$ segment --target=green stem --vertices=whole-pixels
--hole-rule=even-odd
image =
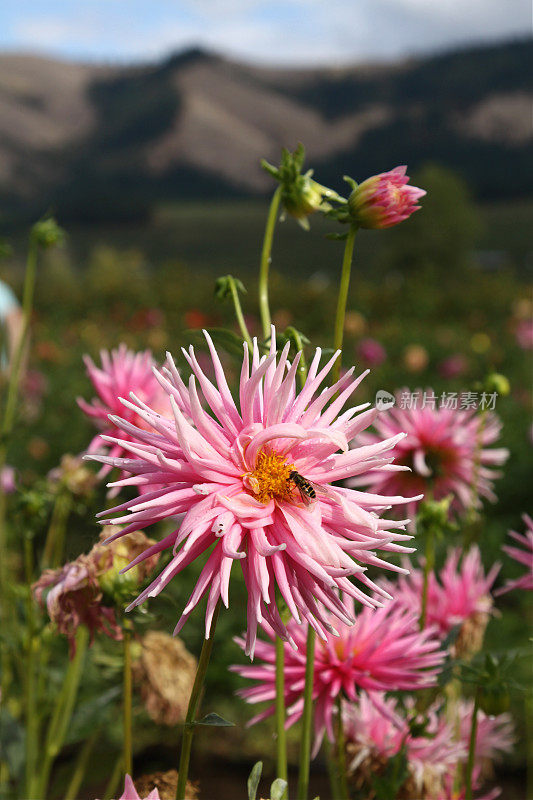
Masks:
[[[330,786],[332,800],[341,800],[341,791],[339,783],[338,769],[335,756],[335,747],[330,743],[328,738],[325,736],[326,744],[326,761]]]
[[[288,782],[285,718],[285,691],[284,668],[284,642],[276,635],[275,645],[276,651],[276,673],[275,684],[276,688],[275,711],[276,735],[277,757],[277,777],[282,779]],[[282,797],[288,799],[288,788],[284,793]]]
[[[53,714],[49,724],[43,756],[38,796],[42,799],[46,797],[51,768],[63,745],[72,715],[83,668],[85,653],[88,645],[89,635],[88,629],[81,624],[76,631],[76,651],[74,657],[69,663],[61,692],[55,706]]]
[[[297,800],[307,800],[309,785],[309,777],[313,720],[313,701],[314,663],[316,634],[313,628],[309,625],[307,634],[304,700],[302,719],[302,727]]]
[[[93,748],[100,735],[101,731],[97,727],[90,737],[86,739],[80,751],[76,761],[73,773],[63,800],[75,800],[80,796],[79,792],[89,761]]]
[[[209,639],[204,639],[193,686],[190,697],[185,721],[181,748],[176,795],[176,800],[184,800],[188,775],[190,756],[194,731],[194,725],[213,645],[215,631],[221,604],[220,598],[215,608],[212,621]]]
[[[123,628],[123,650],[124,654],[123,675],[123,766],[125,774],[132,775],[132,681],[131,658],[131,642],[133,630],[131,620],[125,618]]]
[[[274,230],[277,219],[278,211],[281,198],[281,186],[278,186],[274,193],[271,201],[266,224],[260,263],[259,284],[259,305],[263,334],[265,341],[270,335],[271,318],[269,304],[268,287],[269,271],[271,260],[271,254]]]
[[[468,757],[466,771],[465,800],[472,800],[472,779],[475,757],[477,734],[477,717],[479,705],[478,698],[478,692],[476,692],[472,714],[470,735]]]
[[[348,232],[345,244],[337,305],[334,328],[334,341],[333,346],[335,351],[342,349],[346,308],[349,288],[355,236],[358,228],[352,224]],[[332,375],[332,384],[339,379],[341,366],[341,357],[339,357],[333,366]]]
[[[424,565],[420,620],[420,629],[423,630],[426,624],[429,582],[430,573],[433,569],[435,561],[435,542],[433,526],[431,525],[427,527],[426,536],[425,559]]]
[[[478,492],[477,487],[483,447],[483,437],[487,421],[488,415],[487,409],[485,407],[480,413],[480,421],[477,434],[474,454],[473,465],[470,506],[466,516],[466,524],[463,530],[463,549],[468,550],[477,537],[478,533],[476,523],[481,517],[477,508],[478,496]]]
[[[237,320],[241,334],[246,342],[251,353],[253,349],[253,343],[246,324],[243,314],[237,287],[234,279],[230,277],[229,282]]]
[[[63,553],[67,521],[72,507],[72,498],[65,489],[60,489],[56,497],[48,530],[42,557],[42,564],[43,568],[51,567],[57,567],[61,564]]]
[[[337,767],[340,789],[340,794],[341,800],[349,800],[349,794],[347,780],[346,755],[346,749],[344,731],[342,716],[342,700],[340,695],[337,696],[337,734],[336,749]]]
[[[304,347],[301,336],[298,330],[291,326],[285,330],[286,336],[293,340],[295,344],[297,352],[301,353],[297,371],[300,387],[300,389],[303,389],[307,378],[308,369],[304,351]]]
[[[37,755],[38,725],[36,702],[36,653],[38,642],[35,633],[35,619],[33,595],[31,587],[33,578],[33,549],[31,537],[26,536],[24,542],[24,554],[27,589],[27,637],[26,702],[26,790],[28,798],[34,797],[34,782],[36,774]]]

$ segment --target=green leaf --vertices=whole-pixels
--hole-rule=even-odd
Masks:
[[[286,780],[279,778],[274,780],[271,786],[270,793],[270,800],[281,800],[285,794],[288,785]]]
[[[223,300],[232,295],[232,283],[238,291],[244,294],[248,293],[244,285],[239,279],[235,278],[231,275],[221,276],[216,280],[214,292],[216,299]]]
[[[229,354],[242,360],[243,352],[243,339],[234,332],[221,328],[206,328],[207,331],[211,337],[215,345],[221,347]],[[200,331],[196,330],[190,330],[186,332],[191,338],[197,342],[205,345],[205,341]]]
[[[211,712],[205,716],[200,720],[193,723],[196,725],[208,726],[221,727],[232,727],[236,724],[232,722],[225,719],[219,715],[213,712]]]
[[[325,237],[330,240],[337,241],[343,241],[347,239],[348,233],[349,232],[340,233],[336,233],[332,232],[326,234]]]
[[[257,790],[258,788],[263,766],[263,761],[258,761],[252,769],[247,782],[248,794],[249,800],[256,800]]]

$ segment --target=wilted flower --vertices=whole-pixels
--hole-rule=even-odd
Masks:
[[[93,453],[105,450],[112,457],[124,454],[124,447],[116,441],[111,446],[103,436],[121,436],[128,439],[128,435],[117,429],[109,419],[110,414],[120,413],[130,422],[141,427],[144,423],[141,417],[133,410],[122,406],[120,398],[128,398],[132,392],[140,402],[148,403],[152,409],[158,413],[169,413],[168,399],[153,374],[155,364],[150,351],[135,353],[122,344],[119,348],[109,352],[102,350],[100,354],[102,367],[98,369],[89,356],[84,357],[86,369],[98,396],[89,403],[78,397],[78,404],[85,414],[91,418],[100,431],[90,443],[87,452]],[[103,477],[111,471],[111,466],[106,465],[101,469],[98,477]]]
[[[139,659],[133,663],[133,673],[135,681],[139,684],[143,701],[149,715],[157,724],[174,725],[184,720],[196,671],[196,659],[187,650],[181,640],[159,631],[150,631],[143,638],[140,644],[141,650]]]
[[[431,571],[428,577],[426,620],[428,625],[435,626],[443,640],[456,625],[460,628],[454,647],[456,654],[462,656],[476,652],[481,648],[484,633],[493,605],[490,591],[500,568],[500,564],[494,564],[485,576],[479,548],[474,546],[465,554],[458,548],[449,551],[445,564],[438,574]],[[424,576],[422,570],[413,568],[407,563],[410,568],[409,574],[400,576],[393,586],[389,581],[382,581],[383,587],[394,594],[395,600],[399,605],[420,615]]]
[[[357,346],[356,351],[358,358],[362,360],[367,366],[376,367],[382,364],[386,359],[387,355],[385,349],[377,340],[371,338],[367,338],[360,341]]]
[[[81,456],[76,456],[69,454],[64,454],[61,458],[60,465],[49,472],[47,477],[50,482],[59,486],[61,484],[73,494],[79,496],[85,496],[89,495],[95,486],[97,480],[95,474],[88,469]]]
[[[503,448],[489,448],[499,437],[501,424],[497,416],[490,412],[478,416],[474,408],[462,409],[438,405],[436,396],[428,389],[419,404],[416,399],[403,409],[401,394],[397,399],[397,405],[379,416],[374,424],[376,434],[364,433],[358,437],[358,443],[370,445],[404,430],[408,435],[398,442],[393,451],[396,464],[407,466],[411,470],[391,473],[368,474],[353,481],[351,485],[367,485],[375,491],[397,494],[424,494],[430,491],[434,500],[441,500],[448,495],[452,496],[451,510],[456,514],[472,507],[480,507],[482,497],[495,502],[496,498],[492,490],[492,481],[500,475],[491,468],[504,463],[508,456],[508,450]],[[416,513],[418,501],[414,500],[406,504],[407,514],[412,518]],[[422,393],[416,392],[407,396],[419,398]]]
[[[364,608],[355,618],[355,623],[350,625],[350,619],[340,623],[330,615],[331,626],[336,625],[325,641],[317,642],[314,665],[313,688],[315,734],[315,755],[325,732],[330,740],[334,740],[333,722],[337,697],[341,696],[355,702],[361,689],[372,693],[371,698],[376,703],[378,696],[375,692],[417,689],[433,685],[445,655],[432,629],[419,630],[417,615],[407,611],[391,601],[379,609]],[[307,627],[292,620],[288,623],[289,633],[297,646],[296,651],[285,643],[285,705],[288,711],[287,724],[292,725],[301,715],[303,708],[303,693],[305,684]],[[272,641],[257,641],[257,655],[264,663],[260,665],[230,667],[233,671],[256,682],[255,686],[239,691],[240,695],[251,703],[273,701],[276,695],[275,678],[275,654],[274,633],[269,625],[263,626]],[[275,708],[271,706],[251,720],[252,724],[272,714]],[[351,617],[355,616],[353,600],[348,599],[345,603]],[[243,647],[245,643],[241,638],[238,642]]]
[[[522,535],[514,531],[509,531],[510,536],[524,546],[525,549],[520,549],[516,547],[504,546],[502,548],[509,556],[527,567],[526,573],[519,578],[506,582],[505,586],[499,589],[495,594],[499,595],[517,588],[524,589],[529,591],[533,591],[533,519],[525,513],[522,518],[526,526],[526,533]]]
[[[128,435],[115,443],[131,453],[131,458],[93,457],[133,475],[116,484],[142,486],[148,492],[111,510],[131,512],[115,521],[130,523],[118,536],[185,513],[181,525],[132,563],[171,547],[175,554],[160,575],[136,600],[134,606],[158,594],[174,576],[199,556],[213,548],[174,632],[178,632],[202,597],[207,593],[206,637],[210,632],[212,618],[219,597],[227,608],[230,574],[234,562],[240,560],[248,592],[247,651],[253,654],[257,625],[265,619],[283,639],[288,635],[276,608],[276,584],[294,619],[306,619],[325,640],[332,626],[326,607],[341,620],[350,622],[351,614],[337,592],[373,607],[379,603],[348,580],[351,575],[375,592],[376,588],[361,565],[370,564],[394,569],[372,551],[405,552],[403,523],[379,519],[379,514],[388,506],[408,502],[405,498],[381,496],[333,486],[329,483],[371,470],[391,469],[388,453],[404,434],[361,448],[348,449],[348,443],[375,418],[377,411],[362,406],[339,413],[364,376],[354,379],[352,369],[334,385],[317,395],[339,352],[319,372],[320,348],[313,359],[304,388],[297,394],[295,383],[300,355],[288,363],[289,341],[277,359],[275,330],[269,355],[261,358],[255,342],[251,366],[246,344],[239,388],[240,412],[235,404],[214,346],[206,333],[218,388],[202,372],[192,347],[183,353],[194,373],[186,387],[169,355],[164,374],[156,373],[172,404],[173,420],[162,417],[142,403],[125,403],[128,410],[142,417],[144,428],[113,416],[113,423]],[[212,415],[203,410],[197,391],[197,381]],[[300,491],[301,475],[317,487]]]
[[[433,797],[444,788],[446,776],[466,757],[468,750],[461,741],[456,740],[453,728],[436,707],[429,708],[426,720],[421,716],[414,720],[420,729],[420,733],[412,733],[407,719],[399,711],[396,700],[378,694],[378,703],[365,693],[361,693],[357,703],[345,704],[343,711],[343,720],[348,760],[348,773],[358,789],[370,785],[373,776],[383,771],[389,760],[404,750],[407,761],[409,776],[401,788],[399,796],[404,800],[416,800]]]
[[[72,562],[65,564],[62,568],[45,570],[33,587],[35,598],[42,607],[46,606],[50,620],[57,625],[58,631],[68,637],[71,659],[75,651],[75,635],[78,627],[83,624],[89,629],[92,639],[97,631],[117,640],[122,638],[122,632],[116,620],[114,609],[102,595],[112,589],[117,578],[124,584],[124,577],[118,574],[118,570],[131,561],[140,551],[144,552],[153,542],[139,531],[120,542],[120,547],[108,548],[99,543],[94,546],[88,554],[81,555]],[[141,571],[133,574],[130,583],[130,592],[148,574],[147,569],[156,566],[152,558],[141,567]],[[118,528],[103,532],[105,537]]]
[[[427,192],[415,186],[408,186],[409,178],[406,174],[407,166],[399,166],[387,172],[372,176],[355,187],[348,200],[349,211],[354,222],[359,226],[364,228],[379,229],[391,227],[405,220],[414,212],[420,208],[418,202]]]

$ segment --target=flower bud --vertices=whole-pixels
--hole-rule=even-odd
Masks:
[[[485,384],[485,390],[489,393],[496,393],[498,396],[503,397],[508,396],[510,392],[510,383],[506,376],[498,373],[491,373],[487,378]]]
[[[407,186],[409,178],[406,174],[406,166],[400,166],[390,171],[373,176],[355,186],[348,200],[348,207],[353,222],[360,227],[372,229],[381,229],[391,227],[407,219],[412,213],[421,207],[417,204],[418,200],[426,194],[425,190],[412,186]]]
[[[64,238],[64,232],[52,217],[43,219],[34,224],[31,230],[31,236],[38,245],[44,249],[51,247],[62,242]]]
[[[95,546],[94,551],[99,547],[101,571],[98,576],[98,583],[105,595],[113,599],[117,604],[122,605],[137,591],[139,586],[155,567],[159,557],[157,554],[148,558],[125,572],[121,572],[139,555],[156,542],[148,537],[141,531],[137,531],[120,538],[106,546],[100,544]],[[100,540],[102,541],[120,531],[119,526],[105,526],[100,535]]]

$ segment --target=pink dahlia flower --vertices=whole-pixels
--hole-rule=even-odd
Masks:
[[[389,171],[370,177],[357,186],[349,197],[348,204],[351,216],[360,227],[367,228],[387,228],[395,225],[403,221],[421,207],[417,203],[427,192],[415,186],[408,186],[409,178],[406,174],[407,166],[400,166]]]
[[[384,509],[407,500],[332,486],[332,482],[369,470],[392,469],[389,453],[404,434],[350,450],[347,444],[375,418],[376,412],[363,406],[341,411],[363,376],[353,379],[353,369],[331,387],[318,392],[339,353],[319,370],[321,351],[315,352],[304,388],[298,393],[295,385],[300,353],[291,364],[287,360],[289,343],[277,358],[273,330],[270,354],[262,358],[255,343],[251,365],[246,345],[239,387],[240,408],[235,404],[215,348],[206,333],[216,376],[216,386],[208,380],[197,362],[193,347],[183,353],[193,372],[186,387],[169,355],[165,374],[154,373],[170,398],[174,418],[166,419],[139,400],[124,405],[143,419],[143,427],[113,416],[112,422],[127,435],[121,439],[104,437],[129,453],[129,457],[97,456],[93,457],[132,475],[116,484],[143,487],[147,493],[116,507],[113,512],[129,512],[114,521],[129,523],[122,534],[184,514],[181,524],[136,561],[171,547],[174,555],[156,580],[138,597],[133,606],[160,593],[167,583],[197,557],[209,551],[209,557],[174,632],[178,632],[202,597],[207,594],[206,637],[219,597],[227,608],[230,574],[234,561],[240,562],[248,592],[246,652],[253,654],[257,625],[265,619],[283,639],[288,635],[276,607],[276,585],[296,621],[307,620],[324,640],[333,626],[325,608],[343,622],[352,622],[352,611],[337,593],[370,606],[380,605],[375,596],[368,596],[348,578],[353,577],[375,593],[376,587],[364,571],[367,564],[397,569],[377,556],[374,551],[406,552],[404,524],[379,518]],[[197,383],[212,414],[203,410],[198,393]]]
[[[462,654],[476,652],[480,649],[484,632],[493,604],[490,592],[500,567],[499,563],[493,565],[489,571],[485,574],[478,546],[473,546],[466,555],[458,548],[450,550],[445,563],[438,575],[433,571],[429,573],[426,614],[427,624],[436,628],[440,637],[444,639],[455,626],[461,625],[455,648]],[[382,587],[394,594],[395,603],[420,615],[423,586],[423,571],[419,569],[410,569],[409,574],[400,576],[395,584],[382,580]]]
[[[388,760],[405,748],[408,761],[409,777],[400,796],[417,797],[434,797],[439,789],[443,788],[446,776],[454,771],[457,764],[465,759],[468,752],[463,743],[456,739],[452,725],[433,707],[428,709],[424,733],[416,736],[411,733],[407,719],[397,710],[397,700],[380,695],[378,704],[365,693],[361,693],[358,702],[344,705],[343,719],[348,759],[348,773],[354,775],[356,784],[369,782],[373,774],[383,768]]]
[[[436,798],[436,800],[465,800],[466,794],[464,789],[454,790],[454,776],[447,776],[445,783],[445,787],[441,793]],[[495,788],[488,793],[481,795],[476,794],[474,800],[495,800],[500,796],[501,792],[500,788]],[[476,790],[475,782],[473,789]]]
[[[145,421],[132,409],[123,407],[120,397],[129,397],[132,392],[140,401],[148,403],[152,409],[160,413],[170,413],[167,395],[161,388],[153,373],[155,363],[149,350],[137,353],[128,349],[124,343],[110,353],[102,349],[101,354],[101,368],[97,367],[89,356],[84,357],[86,370],[98,396],[89,403],[79,397],[77,403],[87,416],[92,419],[99,432],[90,442],[87,453],[95,453],[103,450],[113,457],[123,455],[125,449],[117,443],[110,445],[102,436],[111,435],[129,438],[127,434],[119,431],[109,418],[109,414],[121,414],[129,422],[142,427]],[[100,471],[99,478],[107,475],[113,467],[105,465]]]
[[[367,365],[371,367],[381,365],[386,359],[386,352],[383,346],[376,340],[371,338],[367,338],[360,341],[357,346],[356,350],[358,358],[362,360]]]
[[[473,506],[479,507],[481,496],[495,502],[496,498],[492,490],[492,481],[500,475],[492,467],[502,465],[508,457],[508,449],[490,447],[499,437],[501,424],[497,416],[489,412],[479,416],[473,408],[438,407],[438,399],[430,389],[425,392],[409,393],[408,397],[422,397],[419,403],[413,402],[412,407],[402,408],[404,392],[397,399],[397,405],[379,416],[374,424],[376,433],[366,433],[357,438],[359,444],[370,445],[403,431],[408,434],[396,444],[393,452],[396,464],[409,467],[410,471],[381,472],[357,477],[350,485],[366,485],[378,492],[413,495],[431,492],[433,499],[440,500],[449,495],[453,497],[451,509],[456,514]],[[419,501],[413,498],[406,506],[408,516],[414,518]]]
[[[357,699],[359,690],[372,691],[371,700],[378,702],[376,692],[411,690],[433,685],[445,655],[431,629],[419,630],[417,615],[403,609],[392,602],[381,608],[365,608],[355,616],[353,600],[349,598],[344,602],[350,618],[355,617],[354,624],[336,621],[330,614],[333,630],[324,641],[318,641],[315,654],[313,691],[315,732],[315,755],[318,751],[324,732],[332,742],[334,738],[333,724],[337,697],[343,696],[352,701]],[[303,693],[305,684],[307,627],[292,620],[287,625],[297,650],[285,644],[285,704],[288,710],[287,724],[291,725],[300,717],[303,709]],[[256,654],[264,663],[260,665],[230,667],[243,677],[256,681],[256,685],[240,691],[240,695],[251,703],[275,700],[275,655],[274,632],[269,626],[263,625],[271,641],[258,641]],[[272,714],[275,708],[273,704],[250,721],[250,725]],[[238,643],[243,647],[245,642],[239,638]]]
[[[504,587],[501,588],[494,594],[499,595],[517,588],[533,591],[533,519],[525,513],[522,517],[526,525],[526,533],[522,535],[513,531],[509,531],[509,535],[523,546],[524,550],[516,547],[504,546],[502,549],[512,558],[527,567],[526,573],[522,576],[513,580],[507,581]]]

